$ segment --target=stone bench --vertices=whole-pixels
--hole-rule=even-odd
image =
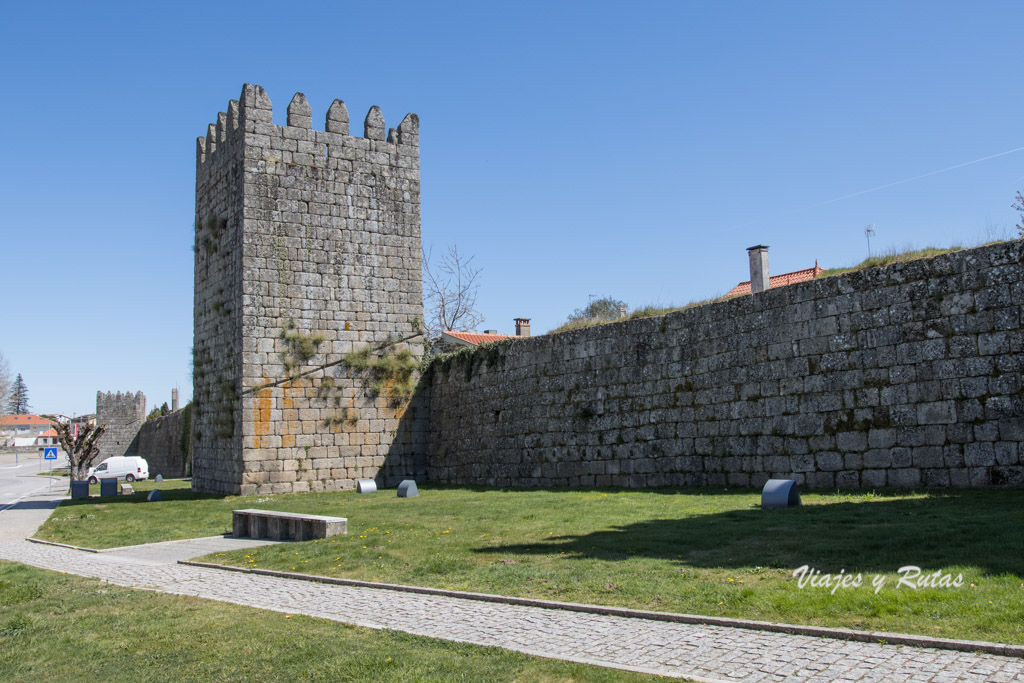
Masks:
[[[257,509],[233,510],[233,537],[268,538],[272,540],[291,540],[302,541],[327,537],[347,533],[347,519],[345,518]]]

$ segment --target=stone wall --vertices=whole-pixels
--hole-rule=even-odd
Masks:
[[[419,330],[423,312],[421,292],[418,117],[409,113],[396,129],[388,130],[377,106],[366,114],[363,137],[349,136],[349,116],[343,101],[335,100],[327,112],[324,131],[312,129],[312,109],[301,92],[289,103],[286,126],[273,125],[271,100],[260,86],[244,85],[239,101],[232,101],[197,144],[194,334],[195,444],[193,486],[196,490],[231,493],[280,492],[348,488],[360,477],[392,480],[424,471],[426,410],[391,392],[395,385],[346,360],[361,352],[360,362],[405,350],[417,357],[423,353]]]
[[[105,432],[101,435],[98,443],[100,452],[99,456],[94,460],[94,465],[112,456],[138,456],[138,433],[146,415],[146,398],[141,391],[134,393],[128,392],[124,393],[98,392],[96,402],[97,425],[105,426]]]
[[[760,486],[770,477],[792,478],[813,488],[1024,485],[1024,398],[1022,394],[1024,278],[1024,241],[1015,241],[793,285],[663,316],[520,340],[466,352],[435,363],[430,378],[430,481],[509,486],[671,486],[692,484]]]
[[[184,409],[175,411],[165,416],[144,421],[139,431],[137,442],[137,454],[147,460],[151,479],[159,473],[165,477],[183,477],[190,474],[192,453],[191,422],[192,405],[187,405]]]

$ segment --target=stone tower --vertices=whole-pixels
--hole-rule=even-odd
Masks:
[[[313,130],[311,108],[303,94],[296,94],[287,109],[287,126],[273,125],[271,101],[261,86],[247,84],[197,143],[194,318],[194,490],[240,494],[350,488],[359,477],[387,483],[425,470],[426,411],[412,395],[418,359],[423,354],[418,117],[411,113],[389,131],[376,105],[366,114],[363,137],[349,135],[349,113],[340,99],[327,110],[325,130]]]
[[[115,456],[138,456],[138,433],[146,417],[146,399],[142,391],[120,393],[98,391],[96,399],[96,422],[106,429],[97,442],[100,453],[94,464]]]

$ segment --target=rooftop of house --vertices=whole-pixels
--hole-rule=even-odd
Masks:
[[[22,426],[35,427],[35,426],[44,427],[52,423],[48,420],[40,416],[32,414],[18,414],[14,415],[8,415],[0,418],[0,429]]]
[[[820,267],[816,261],[814,267],[769,277],[769,289],[771,289],[814,279],[826,270]],[[751,285],[750,281],[744,281],[737,285],[724,296],[733,296],[751,293]]]
[[[500,341],[506,339],[515,337],[515,335],[511,335],[484,333],[449,331],[444,331],[442,334],[442,341],[467,346],[476,346],[484,343]]]

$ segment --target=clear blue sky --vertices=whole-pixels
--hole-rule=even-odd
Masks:
[[[392,127],[409,111],[421,115],[423,239],[438,250],[453,242],[483,266],[479,303],[488,327],[511,333],[513,316],[532,317],[535,333],[555,327],[593,294],[620,297],[632,306],[680,304],[721,294],[747,276],[746,246],[767,243],[773,272],[856,263],[866,255],[865,224],[876,223],[875,248],[970,243],[1014,234],[1013,193],[1024,186],[1024,150],[839,201],[831,200],[1024,146],[1020,37],[1024,4],[919,2],[797,3],[732,2],[300,3],[35,3],[10,4],[0,28],[3,65],[2,261],[0,281],[7,303],[0,329],[0,349],[25,380],[36,412],[94,412],[96,390],[144,390],[151,407],[169,399],[172,386],[190,396],[195,139],[248,81],[267,88],[279,124],[295,91],[307,94],[318,128],[332,99],[344,98],[358,127],[370,105],[378,104]]]

